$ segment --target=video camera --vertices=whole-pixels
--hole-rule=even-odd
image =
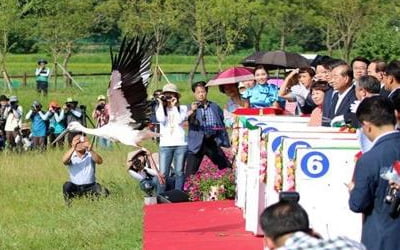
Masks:
[[[400,193],[398,189],[394,187],[389,186],[384,201],[388,204],[390,204],[390,211],[389,215],[394,219],[398,217],[400,214]]]

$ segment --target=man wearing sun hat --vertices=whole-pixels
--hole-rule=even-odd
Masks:
[[[47,61],[43,59],[40,59],[37,64],[38,64],[38,68],[37,66],[35,73],[37,86],[37,90],[39,94],[42,92],[43,92],[44,96],[46,96],[48,91],[48,81],[50,74],[50,69],[46,67]]]
[[[96,127],[101,127],[109,123],[109,106],[106,102],[106,97],[103,95],[99,95],[97,98],[97,103],[96,107],[93,111],[92,116],[96,121]],[[105,147],[110,147],[111,145],[111,141],[105,138],[99,137],[99,142],[100,146]]]

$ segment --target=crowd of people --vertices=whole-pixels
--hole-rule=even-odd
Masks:
[[[44,108],[40,102],[34,100],[25,115],[23,113],[24,109],[19,103],[18,96],[10,96],[0,95],[0,150],[4,150],[6,146],[10,150],[24,151],[34,149],[44,150],[51,145],[53,147],[63,147],[66,141],[71,147],[72,140],[76,133],[70,133],[64,138],[63,133],[66,129],[69,123],[76,121],[85,126],[88,118],[93,121],[86,115],[86,105],[78,105],[78,101],[70,97],[61,105],[56,101],[50,101],[48,108]],[[104,95],[100,95],[97,99],[97,104],[92,114],[92,119],[95,119],[95,126],[100,127],[108,123],[109,117],[109,108]],[[100,137],[99,142],[100,146],[109,147],[111,142]]]

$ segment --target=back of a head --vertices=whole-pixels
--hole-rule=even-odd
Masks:
[[[373,96],[363,99],[357,109],[356,114],[357,118],[361,123],[365,121],[369,122],[378,127],[389,125],[396,125],[396,120],[395,116],[393,103],[388,98],[380,96]]]
[[[400,61],[396,60],[391,62],[387,65],[386,66],[384,72],[389,76],[393,76],[397,83],[400,83]]]
[[[306,212],[297,202],[284,201],[280,201],[266,208],[263,212],[260,217],[260,224],[265,236],[269,237],[274,240],[284,235],[289,233],[293,233],[298,231],[309,232],[309,221],[308,216]]]
[[[373,94],[379,94],[381,89],[381,85],[379,81],[376,77],[368,75],[363,75],[365,76],[362,76],[358,79],[357,84],[358,87],[361,88],[365,89],[368,93]]]
[[[325,68],[329,68],[331,70],[336,67],[340,65],[346,65],[348,64],[344,61],[340,59],[331,59],[329,60],[328,60],[324,63],[325,67]]]
[[[371,60],[370,64],[374,63],[376,66],[376,72],[384,72],[386,65],[385,61],[384,61],[380,59],[374,59],[372,60]]]

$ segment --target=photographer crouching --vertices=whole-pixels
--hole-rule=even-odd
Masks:
[[[165,185],[165,178],[159,171],[149,151],[141,149],[128,153],[126,165],[128,169],[127,170],[130,176],[134,179],[138,181],[140,186],[141,190],[145,192],[148,197],[155,197],[155,190],[159,194],[160,185]]]
[[[96,127],[98,128],[102,127],[107,124],[108,124],[109,120],[109,106],[106,102],[106,97],[103,95],[99,95],[97,98],[97,104],[95,109],[92,114],[93,119],[97,120],[96,121]],[[100,137],[98,138],[99,142],[99,146],[107,148],[111,146],[111,141],[105,138]]]

